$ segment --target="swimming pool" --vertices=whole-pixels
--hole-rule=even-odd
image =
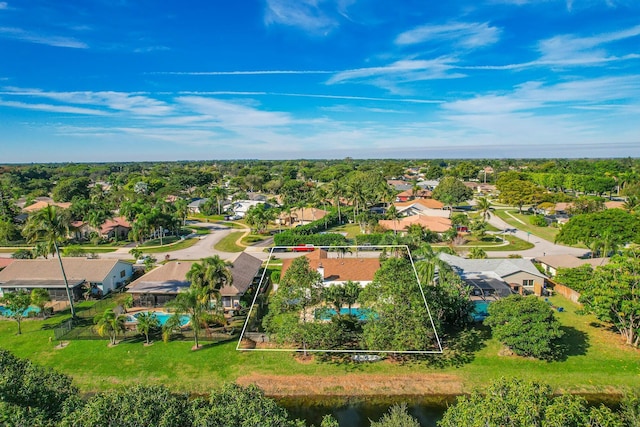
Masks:
[[[143,313],[150,313],[159,320],[160,326],[164,326],[169,319],[173,316],[173,314],[164,312],[140,312],[135,314],[129,317],[134,317],[130,320],[136,322],[138,316]],[[186,326],[190,321],[190,315],[179,315],[180,322],[180,326]]]
[[[352,307],[351,309],[347,308],[341,308],[340,315],[346,315],[350,314],[356,317],[358,320],[363,321],[368,319],[373,316],[376,316],[376,314],[367,309],[361,308],[356,308]],[[314,314],[315,318],[321,320],[330,320],[336,313],[336,309],[322,308],[316,310]]]
[[[31,306],[24,310],[22,316],[24,317],[28,317],[30,313],[32,313],[36,314],[40,313],[40,307]],[[13,315],[13,312],[9,309],[3,306],[0,306],[0,316],[2,316],[9,317]]]
[[[477,300],[473,302],[475,306],[474,311],[472,314],[474,321],[483,321],[488,315],[488,307],[490,303],[487,301]]]

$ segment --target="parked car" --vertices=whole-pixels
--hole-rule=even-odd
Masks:
[[[303,245],[299,245],[293,248],[292,251],[295,252],[312,252],[315,248],[313,244],[307,244]]]

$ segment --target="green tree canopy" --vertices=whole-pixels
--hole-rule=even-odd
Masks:
[[[443,178],[432,193],[433,198],[440,201],[450,207],[470,199],[473,195],[473,190],[463,184],[465,183],[456,178],[448,176]]]
[[[640,346],[640,258],[628,256],[615,256],[608,265],[597,268],[594,274],[581,293],[580,302],[584,303],[585,309],[593,313],[601,320],[611,323],[625,339],[627,344],[636,347]]]
[[[587,213],[574,216],[564,225],[556,237],[555,241],[571,245],[582,243],[590,247],[594,242],[599,241],[610,240],[612,244],[618,245],[618,246],[633,242],[640,243],[640,219],[637,215],[631,214],[620,209],[608,209],[601,212]]]
[[[491,303],[488,308],[488,316],[483,323],[491,327],[493,337],[500,341],[518,355],[543,359],[551,359],[557,356],[557,341],[563,334],[560,328],[560,323],[555,317],[552,309],[547,303],[535,296],[524,297],[520,295],[513,295]]]
[[[11,310],[11,317],[17,322],[18,330],[17,334],[21,335],[21,322],[24,316],[24,311],[31,305],[31,295],[27,291],[22,290],[14,292],[5,292],[3,297],[0,300],[5,305],[7,309]]]

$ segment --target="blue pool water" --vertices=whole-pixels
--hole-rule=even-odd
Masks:
[[[158,320],[160,324],[160,326],[164,326],[164,325],[173,314],[162,312],[151,312]],[[186,315],[180,315],[180,325],[183,326],[187,325],[190,321],[190,316]],[[133,315],[134,318],[137,318],[142,312]],[[143,312],[146,313],[148,312]]]
[[[40,307],[30,306],[24,311],[23,312],[23,317],[28,317],[30,313],[33,313],[38,314],[40,311]],[[3,306],[0,306],[0,316],[2,316],[9,317],[13,315],[13,312],[9,309]]]
[[[359,320],[363,321],[368,319],[372,315],[371,311],[363,308],[352,308],[351,309],[347,308],[341,308],[340,313],[341,315],[345,315],[350,314],[354,316]],[[336,313],[336,309],[318,309],[315,313],[316,319],[325,320],[330,320]]]
[[[474,302],[475,306],[473,314],[472,314],[474,321],[483,321],[488,315],[488,310],[489,302],[485,301],[477,300],[475,301]]]

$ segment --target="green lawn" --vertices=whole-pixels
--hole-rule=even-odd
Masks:
[[[327,232],[334,233],[346,233],[346,239],[354,239],[358,235],[362,234],[359,225],[355,224],[346,223],[341,225],[334,227],[328,229]]]
[[[508,215],[506,210],[495,209],[494,214],[495,214],[510,225],[523,231],[527,232],[551,242],[554,242],[559,230],[558,228],[550,227],[541,227],[532,225],[530,222],[531,215],[525,215],[519,214],[517,210],[509,210],[508,212],[515,217],[521,220],[524,224],[519,222],[509,215]]]
[[[178,250],[185,249],[190,247],[197,243],[198,239],[196,238],[191,238],[178,241],[177,243],[167,244],[163,246],[151,247],[139,246],[138,248],[142,250],[145,254],[159,253],[163,253]]]
[[[219,251],[226,252],[241,252],[245,249],[237,245],[236,242],[244,233],[242,230],[237,232],[232,232],[223,238],[217,243],[215,244],[214,248]]]
[[[477,353],[473,361],[459,368],[436,369],[418,363],[394,364],[385,362],[368,364],[342,364],[315,362],[298,363],[291,353],[247,352],[236,352],[236,342],[208,345],[201,351],[191,353],[192,342],[156,342],[153,346],[145,347],[140,343],[124,343],[109,349],[106,340],[74,340],[63,350],[54,350],[52,326],[61,320],[60,316],[45,321],[31,320],[23,322],[23,335],[15,336],[16,326],[15,321],[0,321],[0,347],[10,350],[20,357],[26,357],[38,363],[58,369],[71,376],[84,393],[108,389],[124,384],[164,384],[173,390],[203,393],[239,377],[255,374],[296,375],[295,381],[300,381],[301,375],[315,375],[332,376],[353,373],[396,375],[419,373],[444,373],[459,377],[466,391],[475,386],[481,386],[498,377],[518,377],[545,382],[558,389],[585,393],[614,392],[633,387],[640,383],[640,351],[624,346],[619,336],[607,330],[593,316],[580,316],[575,313],[576,305],[561,297],[552,297],[553,304],[564,307],[565,311],[556,313],[566,333],[564,341],[570,349],[564,361],[546,362],[511,356],[499,356],[500,344],[489,338]]]

